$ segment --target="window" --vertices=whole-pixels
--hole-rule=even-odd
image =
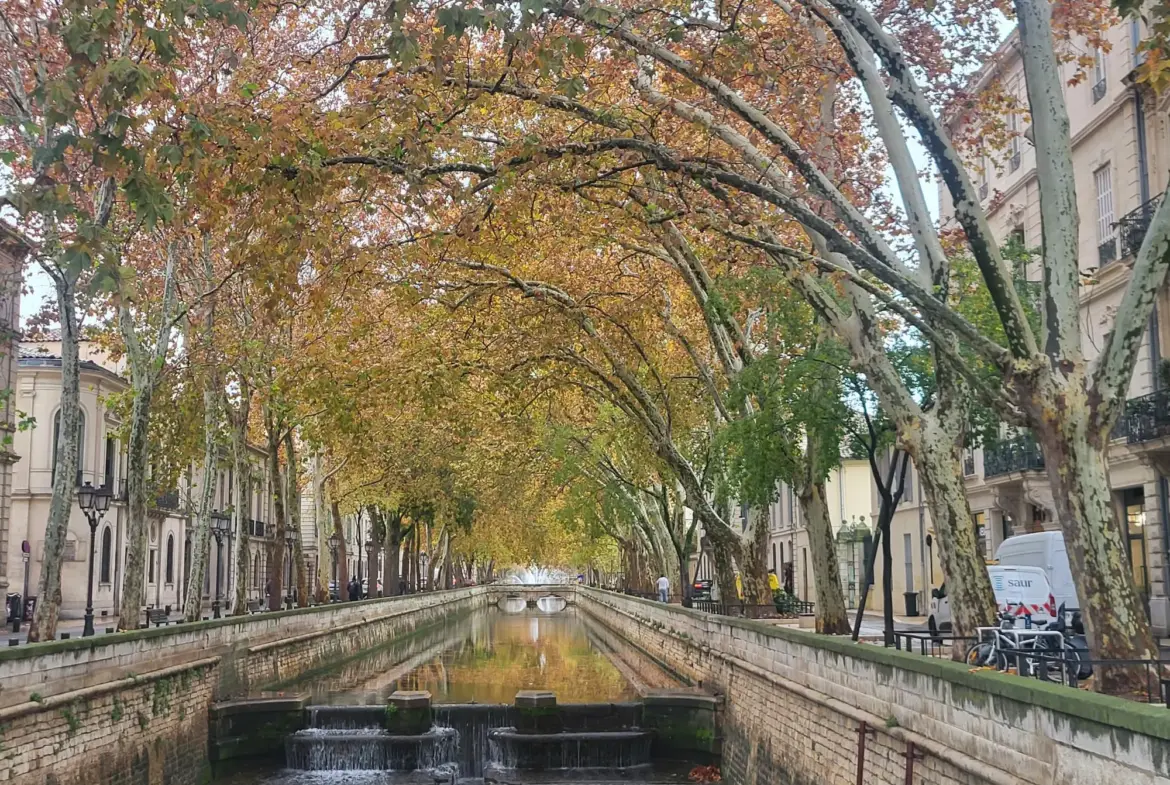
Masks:
[[[1014,172],[1019,169],[1021,162],[1021,151],[1022,147],[1020,129],[1020,119],[1018,114],[1011,112],[1007,118],[1007,129],[1010,135],[1009,150],[1010,154],[1009,163],[1009,172]]]
[[[156,564],[158,552],[157,549],[150,549],[148,559],[148,583],[152,584],[156,582]]]
[[[1128,544],[1127,554],[1135,585],[1145,601],[1149,596],[1149,581],[1147,571],[1144,533],[1146,520],[1144,508],[1144,490],[1140,487],[1125,489],[1122,495],[1126,518],[1126,532]]]
[[[104,472],[103,470],[102,486],[113,490],[115,475],[115,468],[117,456],[115,445],[115,440],[111,437],[107,437],[105,441]]]
[[[100,559],[99,582],[102,584],[111,584],[112,562],[112,534],[111,527],[108,526],[103,529],[101,544]]]
[[[166,584],[174,584],[174,539],[173,535],[168,535],[166,550],[165,577]]]
[[[61,413],[59,409],[54,420],[51,466],[53,478],[55,478],[58,459],[58,452],[60,437],[60,423]],[[85,415],[83,411],[79,411],[78,434],[78,457],[77,472],[79,477],[84,467],[84,453]]]
[[[809,596],[808,581],[809,573],[808,569],[807,548],[802,548],[802,589],[801,600],[807,600]]]
[[[903,501],[914,501],[914,481],[915,473],[912,465],[906,469],[904,476],[904,486]],[[903,460],[909,460],[908,456]]]
[[[985,151],[980,154],[979,190],[978,191],[980,200],[986,199],[989,193],[990,175],[990,161]]]
[[[1103,266],[1116,258],[1116,233],[1110,164],[1106,164],[1094,172],[1094,180],[1096,193],[1097,213],[1097,228],[1100,264]]]
[[[772,571],[777,573],[777,561],[776,546],[774,542],[771,546],[771,551]]]
[[[987,545],[987,530],[985,524],[985,516],[983,512],[978,512],[973,514],[973,525],[975,533],[977,548],[981,558],[986,559],[988,550]]]
[[[912,535],[909,533],[904,533],[903,538],[905,581],[905,591],[909,592],[914,590],[913,553],[912,546]]]
[[[1105,96],[1107,89],[1106,56],[1102,49],[1098,48],[1094,51],[1094,58],[1092,74],[1092,97],[1094,103],[1098,102]]]
[[[260,577],[261,573],[260,566],[260,556],[257,552],[254,556],[252,564],[252,582],[253,588],[258,589],[260,588]]]

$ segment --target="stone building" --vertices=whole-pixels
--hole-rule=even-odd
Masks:
[[[60,344],[56,340],[22,342],[16,372],[14,405],[33,425],[14,434],[12,450],[19,458],[13,478],[11,532],[2,562],[10,578],[10,591],[35,595],[40,575],[56,459],[57,426],[61,392]],[[94,566],[93,601],[99,628],[103,617],[113,617],[120,603],[127,549],[127,458],[121,438],[122,422],[109,400],[127,389],[122,367],[89,341],[79,347],[82,420],[78,486],[87,482],[110,493],[113,498],[92,539]],[[149,501],[147,559],[145,569],[145,607],[179,610],[185,602],[191,559],[191,511],[196,504],[205,473],[194,465],[183,474],[175,488],[157,489]],[[245,577],[248,600],[264,601],[267,568],[271,555],[271,489],[266,476],[266,452],[250,446],[247,509],[242,524],[249,538],[249,568]],[[225,452],[215,470],[212,517],[226,522],[229,533],[219,542],[212,536],[202,595],[207,608],[218,596],[227,608],[240,575],[235,559],[237,534],[231,527],[232,495],[235,483],[229,455]],[[85,611],[91,535],[87,518],[75,503],[71,516],[62,571],[62,618],[80,618]]]
[[[33,246],[27,239],[0,220],[0,388],[6,391],[0,406],[0,514],[0,553],[8,553],[14,536],[11,529],[13,465],[19,458],[12,445],[16,421],[16,407],[12,393],[15,387],[19,336],[19,309],[23,262]],[[0,559],[0,592],[20,591],[21,570],[13,570],[7,559]]]
[[[1138,22],[1125,22],[1107,31],[1111,49],[1090,51],[1094,62],[1086,80],[1070,86],[1074,65],[1066,65],[1062,75],[1070,120],[1080,222],[1080,257],[1083,276],[1081,308],[1083,347],[1089,361],[1098,353],[1130,277],[1131,268],[1153,212],[1170,183],[1170,93],[1158,97],[1133,81],[1143,29]],[[1146,333],[1130,385],[1127,410],[1116,428],[1109,456],[1110,478],[1118,520],[1128,535],[1130,562],[1136,584],[1147,601],[1154,629],[1163,636],[1170,628],[1170,577],[1165,545],[1170,527],[1166,478],[1170,471],[1170,364],[1163,351],[1170,345],[1170,288],[1163,287]],[[966,483],[982,552],[990,559],[1004,538],[1021,533],[1059,528],[1042,457],[1030,435],[1003,429],[1000,441],[972,450],[964,456]],[[1022,117],[1008,117],[1007,126],[1022,133],[1005,150],[987,149],[971,175],[988,210],[989,224],[1002,243],[1013,238],[1030,250],[1042,244],[1036,155]],[[895,601],[903,613],[903,592],[916,592],[919,609],[927,602],[930,589],[942,581],[928,513],[917,495],[904,499],[894,520]],[[976,91],[997,80],[1027,105],[1018,36],[1013,33],[977,78]],[[944,227],[952,222],[953,208],[948,192],[940,186],[940,214]],[[1039,281],[1037,264],[1019,271],[1028,281]]]

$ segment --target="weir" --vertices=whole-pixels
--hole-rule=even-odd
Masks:
[[[288,611],[0,651],[0,780],[41,785],[206,785],[271,785],[299,783],[672,782],[708,779],[717,770],[725,783],[859,783],[886,785],[1084,785],[1119,782],[1170,783],[1170,710],[1112,698],[752,620],[723,617],[583,587],[491,586]]]

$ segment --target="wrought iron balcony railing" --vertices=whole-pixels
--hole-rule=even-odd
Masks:
[[[1042,470],[1045,466],[1044,459],[1039,447],[1032,435],[1026,434],[984,448],[984,477],[989,478],[1015,472]]]
[[[1103,79],[1094,84],[1092,88],[1092,95],[1093,103],[1097,103],[1105,96],[1107,89],[1106,81]]]
[[[1124,419],[1126,423],[1128,443],[1135,444],[1170,435],[1170,390],[1164,389],[1127,401]]]
[[[963,460],[963,470],[964,476],[972,476],[976,474],[974,454],[968,451]]]
[[[1099,266],[1104,267],[1117,259],[1117,238],[1114,237],[1103,241],[1098,245],[1099,257]]]
[[[1151,199],[1139,207],[1122,217],[1117,223],[1121,244],[1122,258],[1136,256],[1143,242],[1155,212],[1161,201],[1162,194]]]
[[[154,501],[154,505],[157,509],[175,511],[180,510],[180,497],[178,489],[159,494]]]

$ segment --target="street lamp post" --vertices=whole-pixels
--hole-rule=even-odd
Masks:
[[[87,603],[84,619],[83,637],[91,636],[95,634],[93,622],[93,602],[92,597],[96,530],[102,517],[109,507],[111,496],[105,489],[94,488],[90,482],[86,481],[77,491],[78,502],[89,523],[91,535],[90,539],[87,596]]]
[[[211,532],[215,538],[217,544],[216,559],[217,572],[215,593],[212,605],[214,619],[221,618],[220,608],[223,570],[222,565],[222,543],[230,525],[228,519],[213,516]]]
[[[294,602],[294,589],[292,584],[294,575],[293,570],[293,562],[294,546],[296,539],[296,534],[290,530],[285,530],[286,553],[288,566],[287,576],[287,592],[285,600],[287,608],[291,608]]]
[[[328,542],[332,558],[332,581],[333,587],[337,592],[338,600],[340,597],[341,587],[337,585],[338,579],[338,566],[337,557],[339,545],[339,539],[336,532],[329,537]],[[333,601],[332,590],[330,591],[330,601]]]

